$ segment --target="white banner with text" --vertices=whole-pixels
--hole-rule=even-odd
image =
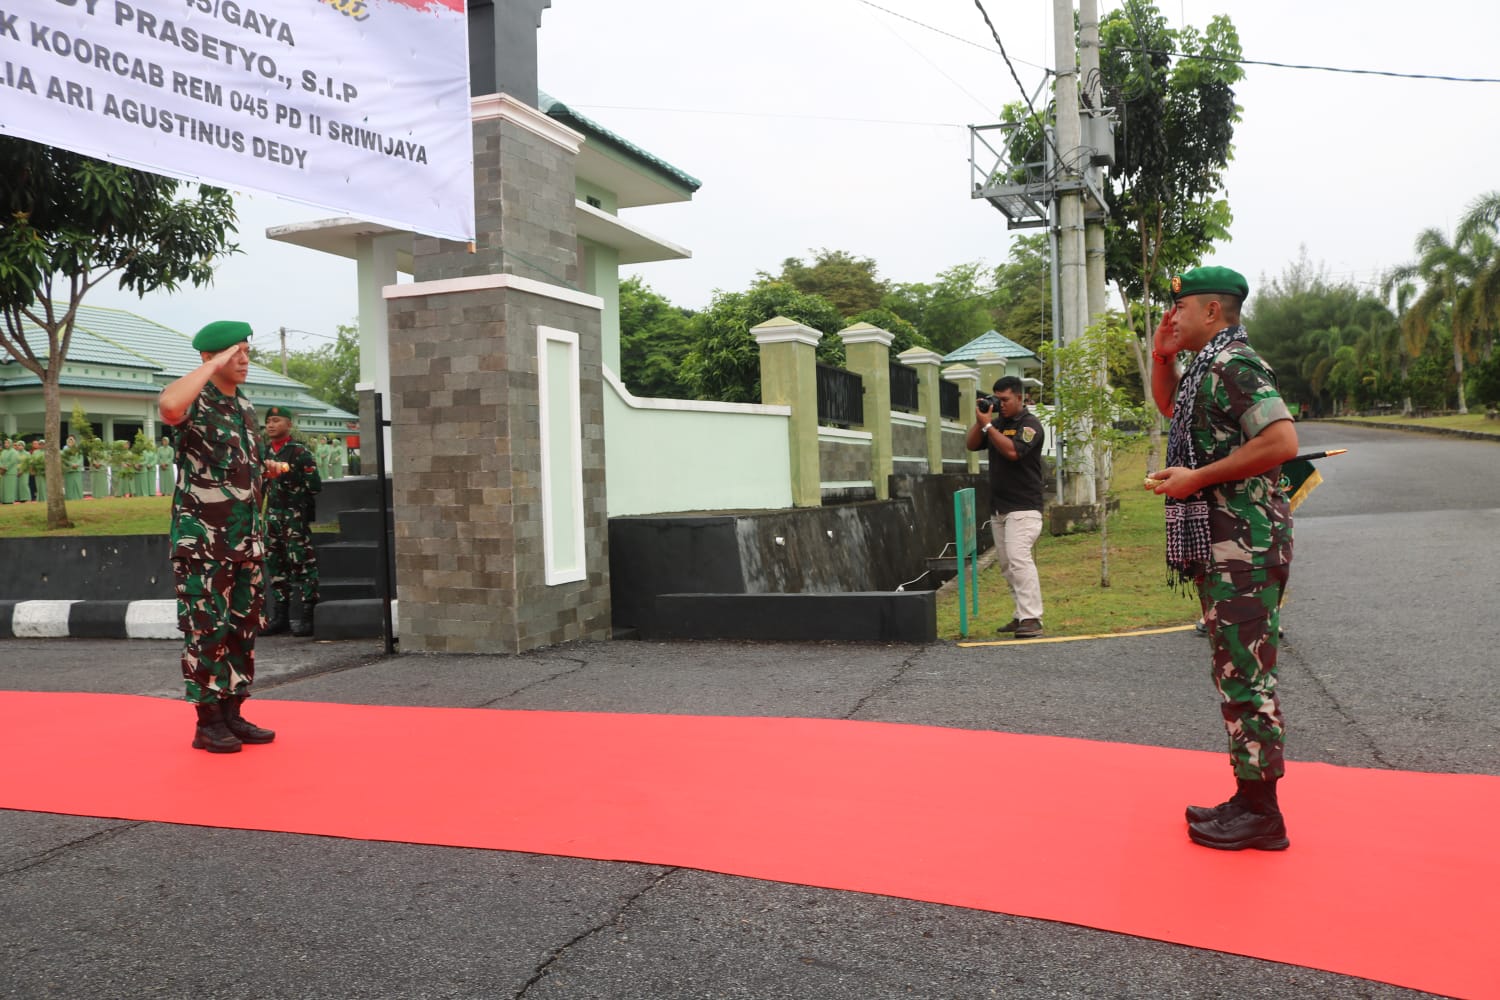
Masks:
[[[182,179],[267,192],[354,217],[462,242],[474,239],[473,155],[468,76],[467,27],[463,0],[0,0],[0,132]]]

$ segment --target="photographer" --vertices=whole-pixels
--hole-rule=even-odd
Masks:
[[[1032,550],[1042,530],[1043,480],[1041,457],[1045,429],[1025,405],[1021,379],[1008,375],[994,382],[992,396],[981,396],[976,405],[976,422],[968,431],[965,444],[970,451],[988,450],[992,511],[991,525],[999,567],[1010,588],[1014,603],[1014,618],[997,630],[1025,640],[1043,635],[1043,599]]]

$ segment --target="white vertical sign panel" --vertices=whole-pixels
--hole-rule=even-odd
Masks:
[[[171,176],[272,193],[343,214],[455,240],[472,240],[475,232],[466,14],[457,0],[0,0],[0,132]]]
[[[577,333],[542,326],[537,334],[541,493],[545,583],[549,586],[587,580],[582,453],[582,412],[579,341]]]

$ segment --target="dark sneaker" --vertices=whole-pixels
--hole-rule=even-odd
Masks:
[[[1196,633],[1200,636],[1208,636],[1208,630],[1205,620],[1201,619],[1196,622],[1194,627]]]
[[[1020,620],[1013,617],[1010,621],[996,629],[996,633],[1011,633],[1016,631],[1020,624]]]
[[[1235,851],[1247,849],[1274,851],[1286,849],[1289,845],[1281,813],[1260,813],[1239,809],[1226,816],[1220,816],[1205,823],[1191,823],[1188,827],[1189,836],[1194,843],[1214,849]]]
[[[1018,639],[1029,639],[1043,636],[1043,627],[1040,619],[1025,619],[1020,622],[1014,632],[1014,637]]]

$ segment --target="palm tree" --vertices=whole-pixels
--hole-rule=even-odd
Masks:
[[[1439,230],[1431,227],[1419,234],[1415,243],[1418,260],[1395,270],[1392,275],[1398,280],[1416,276],[1426,286],[1408,308],[1403,324],[1409,324],[1409,337],[1424,346],[1434,324],[1446,320],[1452,335],[1453,367],[1457,382],[1458,413],[1468,413],[1463,382],[1464,360],[1475,356],[1475,334],[1480,322],[1479,297],[1474,287],[1475,279],[1492,265],[1496,249],[1495,240],[1476,225],[1451,241]]]
[[[1456,239],[1470,245],[1483,245],[1487,247],[1486,261],[1475,274],[1472,284],[1471,296],[1466,304],[1469,318],[1479,332],[1479,354],[1487,360],[1492,353],[1497,329],[1500,325],[1500,253],[1496,253],[1496,240],[1500,233],[1500,190],[1479,197],[1469,207],[1456,232]]]

